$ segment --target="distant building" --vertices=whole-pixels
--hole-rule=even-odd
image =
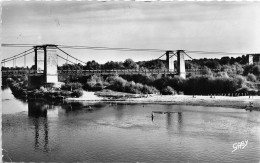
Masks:
[[[248,64],[260,63],[260,54],[247,54],[248,62]]]

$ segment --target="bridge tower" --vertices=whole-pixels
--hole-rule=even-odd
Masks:
[[[185,57],[185,52],[182,50],[177,50],[177,71],[179,76],[185,79],[186,77],[185,64],[184,55]]]
[[[44,45],[38,46],[34,46],[35,57],[34,59],[35,65],[34,65],[36,72],[36,74],[28,77],[29,83],[29,88],[39,88],[39,87],[47,84],[51,84],[58,83],[58,68],[57,70],[58,65],[58,61],[56,49],[57,49],[56,45],[48,44]]]
[[[169,72],[174,72],[174,68],[175,70],[174,65],[174,60],[172,56],[171,55],[171,54],[174,55],[173,52],[174,51],[166,51],[166,55],[165,53],[166,57],[166,68],[167,68]]]
[[[184,55],[185,57],[185,52],[182,50],[177,50],[176,54],[177,54],[177,66],[176,71],[177,69],[177,74],[181,77],[185,79],[186,77],[185,64]],[[176,55],[173,52],[174,51],[166,51],[166,68],[167,68],[169,72],[174,72],[175,70],[174,65],[174,61],[175,61],[173,57],[173,55]]]

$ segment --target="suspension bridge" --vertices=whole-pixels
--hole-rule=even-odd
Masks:
[[[46,44],[42,45],[26,44],[2,44],[3,47],[29,47],[29,49],[18,54],[4,59],[0,62],[4,68],[5,64],[9,62],[13,62],[13,68],[10,70],[1,70],[2,77],[16,76],[27,75],[29,80],[29,85],[37,86],[42,85],[48,83],[54,83],[58,82],[58,75],[66,75],[87,76],[95,74],[106,75],[118,74],[118,75],[141,74],[154,74],[173,75],[177,75],[186,78],[186,73],[199,73],[199,70],[185,70],[185,58],[193,59],[188,53],[197,53],[202,54],[206,52],[200,51],[174,50],[154,49],[144,49],[122,48],[97,47],[83,46],[70,46],[62,45]],[[166,70],[156,69],[124,69],[112,70],[108,69],[96,70],[58,70],[58,64],[60,60],[64,60],[67,63],[86,65],[87,62],[75,57],[64,50],[65,49],[80,49],[103,50],[130,51],[138,51],[155,52],[161,54],[157,59],[165,57],[166,65]],[[34,57],[34,64],[33,69],[26,69],[27,65],[27,59],[30,57]],[[16,62],[19,58],[24,59],[24,69],[14,69],[17,65]],[[175,61],[177,62],[177,67],[173,66]],[[215,54],[224,52],[214,52]],[[58,54],[59,51],[62,54]]]

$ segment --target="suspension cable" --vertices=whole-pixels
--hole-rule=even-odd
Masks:
[[[177,51],[174,53],[173,51],[173,55],[172,55],[168,58],[173,58],[171,57],[176,56]]]
[[[160,56],[157,60],[164,56],[166,53],[164,53],[164,54]]]
[[[8,58],[3,59],[2,61],[8,60],[12,58],[16,58],[15,57],[23,54],[29,51],[35,49],[33,48],[30,49],[18,54]]]
[[[30,51],[32,52],[26,53],[25,54],[18,57],[13,58],[9,57],[11,58],[7,60],[7,59],[4,60],[0,63],[3,63],[8,62],[12,60],[17,59],[30,54],[34,52],[35,51]]]
[[[66,60],[68,59],[64,58],[57,54],[57,56],[65,60],[74,64],[76,63],[69,60]]]
[[[1,44],[2,47],[26,47],[37,46],[37,44]]]
[[[186,55],[187,56],[191,59],[193,60],[193,58],[188,55],[185,51],[183,51]]]
[[[24,57],[24,67],[26,67],[26,54]]]
[[[72,58],[76,59],[76,60],[81,62],[85,64],[87,63],[85,62],[84,62],[72,56],[58,47],[57,46],[58,49]]]
[[[221,54],[236,55],[242,55],[247,53],[242,53],[228,52],[214,52],[200,51],[194,51],[186,50],[184,51],[189,53],[204,54]]]
[[[83,46],[72,46],[60,45],[56,45],[62,48],[80,49],[84,49],[99,50],[110,50],[125,51],[142,51],[157,52],[165,52],[165,50],[161,49],[142,49],[126,48],[119,48],[103,47],[99,47]]]

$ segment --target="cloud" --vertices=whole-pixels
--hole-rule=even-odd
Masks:
[[[260,7],[259,3],[231,2],[153,2],[149,3],[141,2],[63,2],[3,2],[2,21],[3,19],[3,43],[32,43],[39,42],[38,38],[40,35],[42,43],[52,43],[70,45],[79,45],[102,46],[119,47],[142,48],[177,49],[217,51],[238,52],[256,52],[260,51],[260,38],[256,37],[260,34]],[[136,53],[132,59],[144,60],[150,55],[153,57],[158,54],[142,53],[144,54]],[[89,59],[94,59],[99,55],[99,59],[109,60],[103,57],[104,52],[86,52],[90,54]],[[110,51],[105,53],[113,59],[124,58],[119,55],[126,54]],[[75,52],[79,57],[81,52]],[[22,33],[22,37],[18,36]]]

